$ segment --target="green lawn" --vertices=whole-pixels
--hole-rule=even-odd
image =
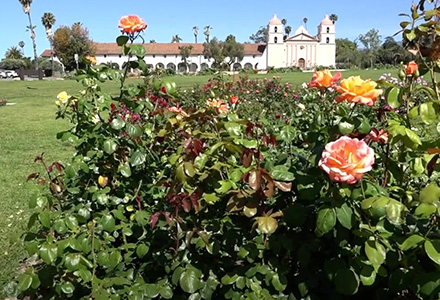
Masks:
[[[11,279],[20,261],[26,256],[19,238],[26,225],[29,212],[27,205],[30,193],[26,188],[26,178],[28,174],[40,170],[38,165],[33,163],[34,157],[44,152],[47,162],[58,160],[63,162],[67,161],[74,151],[70,146],[63,144],[56,139],[56,133],[67,128],[69,124],[63,120],[55,120],[56,107],[54,103],[57,94],[64,90],[73,95],[81,89],[81,84],[71,80],[64,81],[0,81],[0,98],[17,104],[0,108],[0,204],[2,208],[0,212],[0,272],[0,298],[2,298],[4,284]],[[312,73],[286,73],[280,74],[250,75],[251,78],[270,78],[275,75],[279,75],[283,82],[288,82],[294,85],[299,85],[310,80]],[[175,81],[180,87],[189,88],[196,84],[204,84],[212,76],[174,76],[166,79]],[[343,72],[343,77],[360,74],[362,78],[378,79],[380,75],[389,70],[369,70],[365,71],[351,71]],[[110,82],[105,84],[104,88],[108,91],[117,93],[118,85]],[[128,83],[140,82],[140,80],[130,79]]]

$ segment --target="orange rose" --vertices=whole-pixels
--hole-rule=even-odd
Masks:
[[[411,63],[410,61],[406,67],[405,71],[407,76],[413,76],[418,70],[418,65],[415,61],[411,61]]]
[[[97,63],[97,58],[94,56],[86,56],[86,58],[92,65],[96,65]]]
[[[228,111],[228,106],[223,100],[217,99],[219,100],[216,99],[212,100],[208,100],[207,103],[209,107],[216,108],[218,113],[227,113]]]
[[[332,86],[338,81],[340,80],[341,76],[341,72],[338,72],[333,76],[329,70],[323,70],[321,71],[317,71],[313,74],[311,82],[308,83],[308,88],[328,88]]]
[[[147,24],[146,23],[143,19],[136,15],[129,15],[127,16],[123,16],[120,20],[118,26],[121,30],[123,33],[132,34],[143,31],[147,28]]]
[[[367,145],[363,140],[353,139],[346,136],[343,136],[335,141],[327,144],[318,165],[326,172],[327,172],[331,180],[339,182],[345,182],[349,184],[353,184],[362,179],[363,174],[371,170],[375,161],[374,154],[374,150]]]
[[[341,102],[345,100],[351,103],[360,103],[365,104],[372,107],[374,103],[377,99],[382,93],[382,89],[376,89],[377,83],[369,79],[367,80],[363,80],[358,76],[352,76],[348,78],[343,80],[342,79],[340,86],[337,86],[336,89],[341,94],[334,99],[338,102]]]

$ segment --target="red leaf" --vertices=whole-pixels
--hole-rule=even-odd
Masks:
[[[247,168],[248,167],[251,165],[253,157],[252,151],[250,149],[246,148],[245,148],[242,153],[241,158],[243,166]]]
[[[436,166],[437,161],[439,157],[439,154],[436,154],[429,162],[427,165],[428,176],[430,177],[432,174]]]
[[[189,200],[186,198],[181,201],[183,209],[184,209],[184,211],[188,213],[189,211],[190,213],[191,208],[191,204]]]
[[[29,181],[37,178],[41,175],[38,173],[33,173],[29,175],[28,174],[27,181]]]
[[[160,216],[163,213],[159,212],[157,212],[152,215],[151,214],[150,221],[150,226],[152,230],[156,225]]]
[[[262,142],[265,147],[268,147],[269,141],[269,137],[265,134],[263,134],[262,137]]]
[[[246,137],[249,138],[251,137],[251,133],[254,126],[254,124],[250,122],[247,124],[246,133]]]
[[[286,182],[278,181],[274,181],[276,187],[282,191],[285,192],[289,192],[291,190],[292,186],[292,182]]]

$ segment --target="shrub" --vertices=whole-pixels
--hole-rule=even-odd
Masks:
[[[0,69],[13,70],[14,70],[27,67],[26,66],[26,62],[24,60],[20,59],[2,59],[4,60],[0,61]]]
[[[438,265],[440,256],[439,237],[440,178],[438,128],[439,118],[438,91],[428,86],[421,86],[416,79],[425,69],[412,62],[398,71],[403,84],[382,80],[380,84],[357,77],[342,79],[326,70],[315,72],[311,83],[294,98],[292,87],[280,84],[278,78],[254,81],[244,78],[234,83],[226,82],[219,76],[191,92],[181,92],[174,83],[164,80],[152,80],[138,86],[125,86],[125,75],[105,66],[92,66],[87,70],[80,70],[77,78],[84,86],[84,91],[75,95],[58,94],[58,117],[70,119],[73,127],[57,136],[74,144],[76,152],[69,164],[47,163],[41,155],[35,159],[44,169],[28,177],[38,183],[29,204],[34,210],[24,239],[29,255],[36,255],[36,265],[26,267],[17,279],[17,291],[35,298],[112,299],[164,298],[169,299],[425,299],[438,299],[440,289]],[[125,54],[138,57],[138,61],[129,61],[126,67],[148,68],[142,59],[146,52],[141,45],[126,44],[136,38],[136,33],[117,39]],[[102,91],[100,82],[121,80],[120,95],[110,95]],[[431,60],[425,66],[434,73],[437,60]]]

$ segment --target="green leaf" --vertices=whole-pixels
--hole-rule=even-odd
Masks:
[[[70,229],[74,231],[78,228],[78,221],[76,217],[71,215],[70,216],[66,216],[65,220],[66,224],[69,228]]]
[[[156,284],[146,284],[145,287],[144,292],[145,290],[145,296],[151,299],[157,297],[159,295],[160,291],[160,287]]]
[[[376,272],[373,266],[369,266],[367,265],[362,268],[360,275],[360,279],[364,286],[370,286],[375,282],[376,276]]]
[[[28,290],[31,287],[32,281],[33,280],[32,275],[27,273],[22,273],[24,274],[20,274],[17,279],[18,279],[18,283],[17,287],[18,291],[24,291]]]
[[[386,251],[384,247],[380,242],[376,240],[377,241],[366,241],[364,247],[366,255],[370,262],[374,265],[380,265],[385,261],[386,257]]]
[[[115,220],[111,214],[107,214],[103,215],[100,222],[103,227],[103,229],[109,232],[113,232],[115,229]]]
[[[82,269],[80,269],[74,273],[77,276],[81,278],[84,282],[88,282],[91,281],[92,275],[92,274],[89,270],[80,268]]]
[[[351,229],[353,225],[353,211],[345,202],[341,207],[337,207],[336,210],[336,215],[338,220],[341,225],[348,229]]]
[[[134,138],[140,137],[142,134],[142,132],[141,128],[137,125],[135,125],[128,123],[126,125],[126,131],[128,135]]]
[[[118,36],[116,40],[118,46],[122,46],[126,44],[127,43],[129,39],[128,36],[124,35],[120,35],[122,36]]]
[[[400,89],[396,87],[394,87],[390,89],[386,95],[387,102],[390,107],[394,109],[400,107],[402,103],[401,102],[400,93]]]
[[[119,166],[119,171],[123,176],[128,178],[129,177],[132,175],[131,169],[129,163],[127,162]]]
[[[51,224],[50,219],[51,221],[50,212],[46,210],[45,210],[39,213],[38,217],[42,225],[47,228],[50,228]]]
[[[142,226],[149,224],[149,222],[150,214],[147,212],[143,210],[141,211],[137,211],[135,215],[135,219],[138,224]]]
[[[436,240],[430,241],[431,240],[426,240],[424,244],[424,248],[429,258],[434,262],[439,265],[440,265],[440,240]]]
[[[288,167],[284,165],[277,165],[279,166],[275,166],[271,169],[270,174],[271,174],[273,179],[277,181],[293,181],[294,179],[294,174],[291,172],[290,172]]]
[[[149,246],[145,244],[140,244],[136,249],[136,253],[139,258],[141,258],[145,256],[148,252],[149,250]]]
[[[171,281],[173,285],[177,285],[181,276],[181,275],[185,269],[181,267],[177,267],[174,271],[172,276],[172,280]]]
[[[227,180],[221,180],[220,182],[219,180],[220,187],[215,189],[216,192],[220,194],[224,194],[228,192],[232,187],[232,185],[231,181]]]
[[[180,286],[184,292],[192,294],[194,293],[202,287],[202,284],[200,280],[197,275],[198,275],[196,271],[192,269],[186,269],[181,275],[179,281]]]
[[[437,118],[437,115],[436,110],[434,107],[434,103],[432,102],[428,102],[426,103],[422,103],[419,107],[419,113],[421,118],[424,123],[428,125],[433,123]]]
[[[294,140],[295,136],[295,128],[289,125],[285,125],[281,130],[279,136],[280,139],[286,142],[290,142]]]
[[[208,204],[213,204],[220,200],[220,198],[214,193],[208,194],[204,193],[202,197],[203,197]]]
[[[387,206],[386,205],[387,218],[390,222],[391,223],[395,225],[399,225],[404,221],[402,217],[403,212],[407,209],[406,208],[402,203],[393,199],[390,199]]]
[[[137,56],[139,58],[143,58],[145,56],[146,52],[144,46],[141,44],[132,44],[134,45],[130,45],[130,54]]]
[[[169,286],[162,286],[160,289],[160,296],[165,299],[172,299],[173,295],[173,291],[171,287]]]
[[[233,122],[225,122],[224,124],[225,128],[229,134],[229,135],[237,137],[240,137],[242,133],[242,132],[240,124]]]
[[[57,233],[62,234],[66,233],[68,229],[64,221],[65,220],[60,219],[55,221],[53,227]]]
[[[343,121],[338,124],[339,132],[344,135],[347,135],[354,131],[355,126],[349,122]]]
[[[41,247],[39,251],[39,255],[43,260],[45,262],[48,264],[51,264],[57,257],[57,252],[58,250],[56,244],[52,244],[44,243]]]
[[[359,285],[360,281],[358,276],[353,270],[345,268],[342,268],[336,272],[335,277],[334,279],[335,283],[336,290],[342,294],[347,295],[355,295],[358,290]]]
[[[114,118],[116,119],[113,119],[111,123],[111,127],[116,130],[118,130],[122,129],[125,125],[125,121],[123,121],[123,120],[119,118]]]
[[[194,177],[195,175],[194,165],[190,162],[184,162],[184,166],[185,174],[190,177]]]
[[[406,135],[403,140],[405,145],[412,148],[412,149],[416,149],[418,146],[422,144],[420,137],[412,130],[407,128],[405,128],[405,131]]]
[[[103,148],[106,153],[110,155],[111,154],[115,152],[117,148],[117,144],[114,140],[110,139],[108,140],[106,140],[103,145]]]
[[[319,210],[317,216],[315,234],[319,237],[320,237],[332,230],[333,228],[336,224],[336,214],[334,209],[330,208],[324,208]]]
[[[75,289],[74,285],[70,282],[63,282],[65,283],[61,284],[61,291],[66,294],[71,294],[73,293]]]
[[[420,191],[420,196],[419,198],[421,203],[435,203],[440,201],[440,189],[437,185],[436,183],[431,183]]]
[[[282,274],[280,275],[277,273],[275,273],[272,277],[271,283],[277,291],[281,292],[285,290],[287,286],[287,280],[286,276]]]
[[[79,269],[80,261],[81,259],[79,254],[75,253],[70,253],[72,254],[68,254],[65,259],[65,266],[68,270],[73,271],[75,271]]]
[[[410,236],[400,245],[400,249],[403,251],[406,251],[417,247],[421,242],[425,240],[425,238],[419,235],[414,234]]]
[[[132,166],[137,166],[142,164],[146,161],[146,157],[147,157],[146,153],[139,150],[138,150],[132,154],[130,161]]]
[[[437,209],[436,206],[431,203],[420,203],[414,212],[415,215],[420,218],[430,218],[432,214],[436,213]]]

